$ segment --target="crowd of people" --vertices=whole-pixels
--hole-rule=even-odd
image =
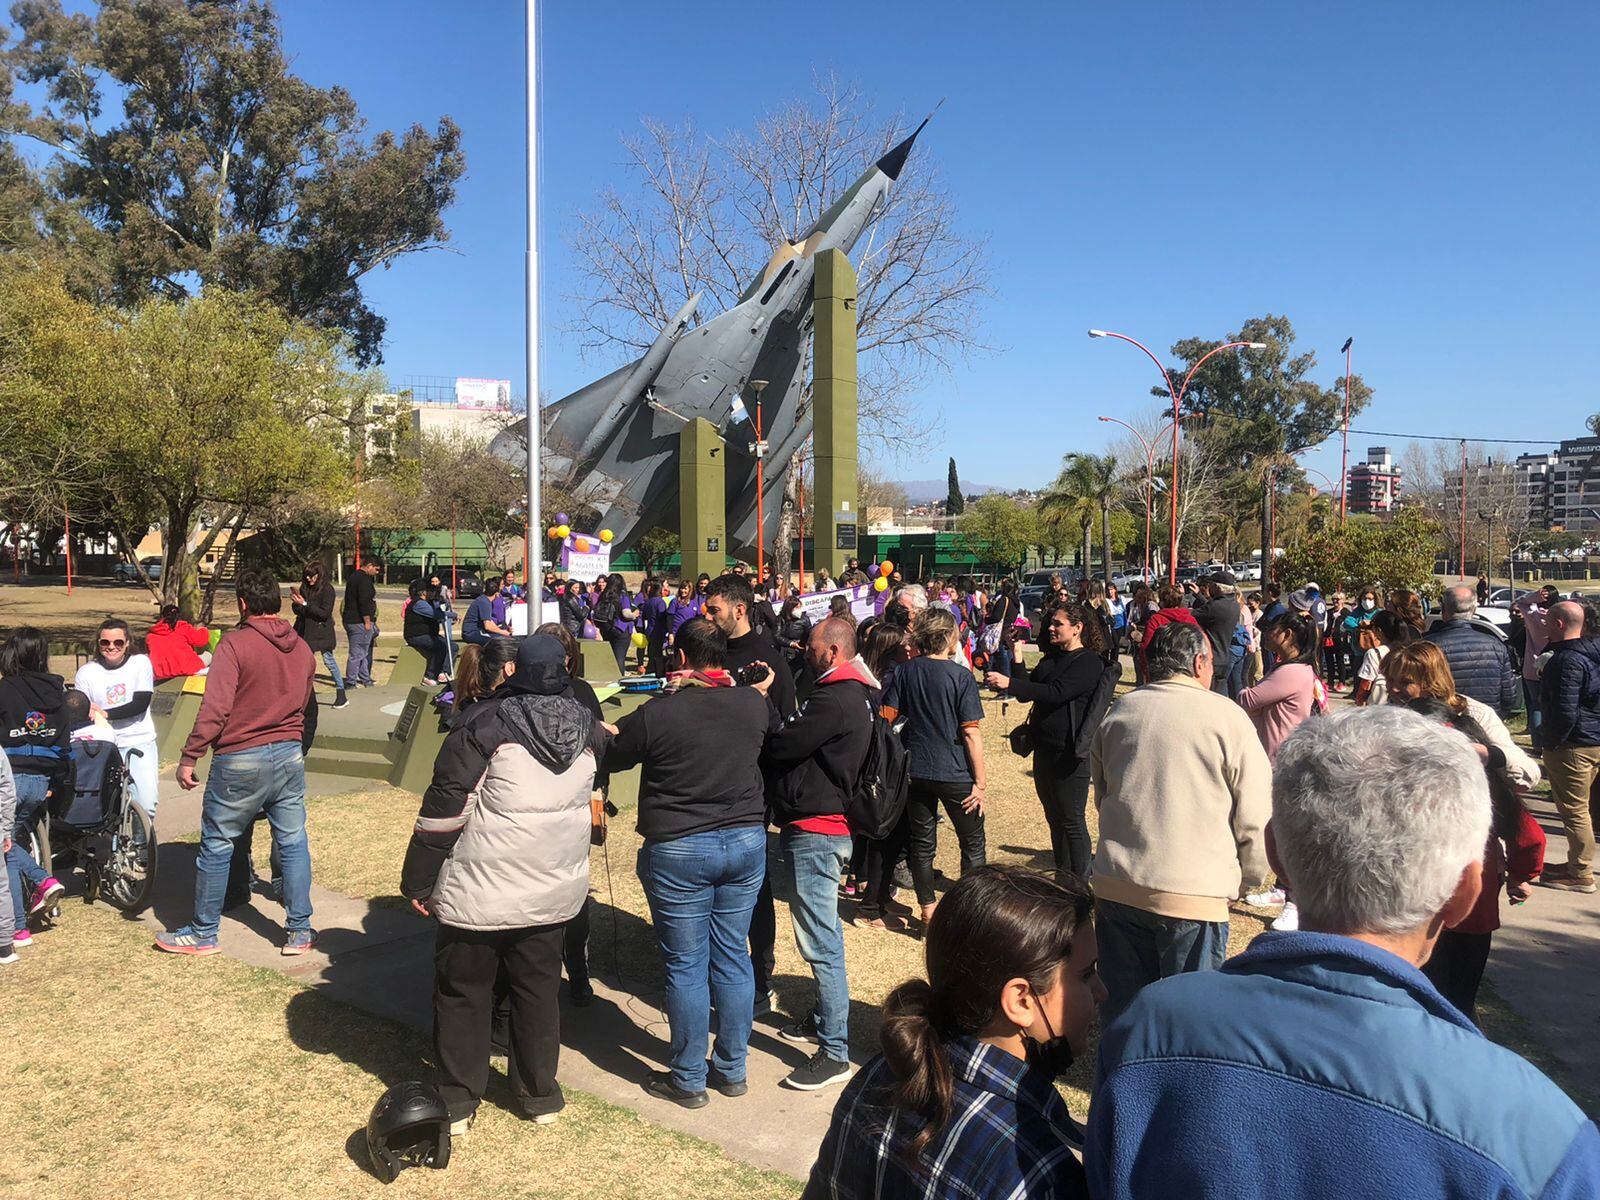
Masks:
[[[805,1093],[843,1086],[805,1191],[808,1197],[991,1196],[1481,1195],[1588,1196],[1600,1189],[1600,1133],[1551,1081],[1480,1033],[1473,1018],[1502,902],[1527,903],[1534,885],[1593,893],[1593,788],[1600,766],[1600,647],[1594,611],[1547,591],[1524,599],[1510,642],[1477,618],[1472,587],[1447,588],[1431,629],[1417,593],[1370,584],[1325,599],[1318,585],[1245,594],[1225,569],[1182,589],[1060,583],[1031,622],[1009,581],[989,595],[967,578],[898,584],[871,618],[834,603],[814,621],[788,590],[739,570],[693,581],[544,581],[560,618],[515,638],[494,577],[467,609],[457,643],[450,595],[436,577],[411,586],[404,635],[454,693],[454,710],[401,869],[402,893],[436,924],[433,1064],[453,1135],[467,1132],[486,1091],[493,1045],[504,1046],[515,1102],[537,1124],[558,1119],[562,970],[574,1005],[594,1000],[587,962],[590,846],[606,836],[608,777],[638,769],[638,869],[665,972],[668,1066],[643,1082],[651,1095],[692,1110],[747,1094],[751,1027],[772,1010],[779,890],[815,999],[778,1032],[815,1050],[782,1084]],[[9,839],[0,961],[63,888],[19,844],[72,763],[72,739],[93,730],[126,754],[136,800],[155,811],[154,661],[208,653],[205,695],[176,772],[187,789],[208,752],[193,919],[155,939],[167,953],[213,955],[258,816],[269,822],[286,955],[314,947],[303,755],[315,724],[314,657],[321,654],[338,691],[368,683],[377,622],[372,563],[352,575],[341,614],[351,652],[342,677],[333,658],[333,594],[313,563],[287,597],[273,576],[247,570],[236,583],[239,624],[218,638],[162,613],[163,653],[138,654],[125,622],[107,621],[71,689],[49,670],[44,636],[22,629],[0,650],[0,811]],[[984,690],[1027,713],[1008,733],[1009,750],[1030,760],[1053,872],[988,863]],[[845,921],[922,938],[927,970],[886,999],[880,1053],[858,1069],[851,1061]],[[630,651],[664,678],[661,694],[612,723],[582,676],[582,637],[611,643],[621,672]],[[1053,1084],[1102,1027],[1087,1129],[1073,1121]],[[1565,865],[1545,866],[1545,835],[1522,798],[1547,773],[1570,845]],[[1232,902],[1283,910],[1245,954],[1226,959]],[[941,823],[958,843],[958,879],[941,897],[933,863]],[[1504,723],[1526,703],[1539,709],[1534,755],[1522,750]],[[1273,1112],[1270,1139],[1240,1133],[1241,1113]],[[1138,685],[1118,697],[1126,653]]]

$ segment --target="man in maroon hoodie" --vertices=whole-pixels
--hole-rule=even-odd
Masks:
[[[182,753],[177,779],[185,791],[199,787],[195,764],[210,750],[213,757],[202,808],[194,919],[185,927],[156,935],[158,950],[202,956],[219,952],[218,930],[235,840],[263,810],[268,820],[283,874],[287,935],[283,955],[305,954],[315,943],[310,900],[311,867],[305,824],[302,727],[314,675],[313,654],[288,621],[278,617],[283,598],[277,581],[267,572],[242,572],[236,586],[241,625],[223,636],[213,656],[201,708]]]

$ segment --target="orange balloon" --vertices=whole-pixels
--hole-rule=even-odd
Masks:
[[[894,566],[891,561],[886,560],[881,563],[880,568],[881,575],[886,578],[893,574]]]

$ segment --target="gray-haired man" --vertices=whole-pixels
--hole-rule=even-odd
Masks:
[[[1101,1017],[1107,1023],[1147,984],[1176,973],[1216,969],[1224,958],[1228,936],[1229,902],[1264,881],[1267,869],[1262,832],[1270,814],[1271,767],[1250,718],[1226,696],[1210,691],[1214,658],[1210,638],[1197,626],[1175,621],[1158,629],[1146,650],[1148,683],[1120,700],[1101,723],[1091,747],[1091,776],[1099,814],[1100,842],[1093,862],[1101,977],[1109,993]]]
[[[1265,933],[1218,971],[1166,979],[1148,988],[1104,1032],[1084,1158],[1091,1195],[1107,1200],[1178,1196],[1198,1200],[1270,1195],[1288,1200],[1337,1200],[1357,1196],[1403,1196],[1415,1200],[1494,1196],[1573,1200],[1600,1194],[1600,1134],[1571,1100],[1527,1062],[1490,1041],[1421,974],[1440,931],[1462,920],[1477,902],[1492,810],[1486,778],[1472,744],[1458,732],[1399,707],[1379,706],[1307,721],[1281,746],[1276,763],[1267,851],[1278,874],[1292,883],[1301,916],[1299,932]],[[1235,1137],[1240,1111],[1272,1113],[1270,1137]]]
[[[1486,704],[1503,718],[1519,709],[1521,691],[1505,641],[1493,626],[1476,616],[1477,604],[1473,587],[1464,584],[1447,588],[1442,599],[1442,620],[1425,634],[1426,639],[1438,645],[1451,669],[1458,693]]]

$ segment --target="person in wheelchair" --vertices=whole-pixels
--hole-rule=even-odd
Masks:
[[[52,863],[81,869],[86,877],[86,899],[102,899],[127,913],[138,913],[148,906],[154,889],[155,851],[153,823],[135,797],[132,777],[116,744],[116,731],[102,713],[96,713],[88,695],[75,689],[67,689],[62,710],[70,732],[70,765],[48,806],[48,836],[42,848]]]
[[[32,940],[28,919],[48,908],[64,888],[29,851],[30,831],[44,813],[48,797],[60,788],[70,764],[68,723],[63,713],[65,690],[62,678],[48,671],[48,641],[40,630],[26,626],[11,634],[0,653],[0,744],[14,777],[16,801],[14,819],[0,833],[12,842],[5,855],[8,892],[11,897],[13,946],[27,946]]]

